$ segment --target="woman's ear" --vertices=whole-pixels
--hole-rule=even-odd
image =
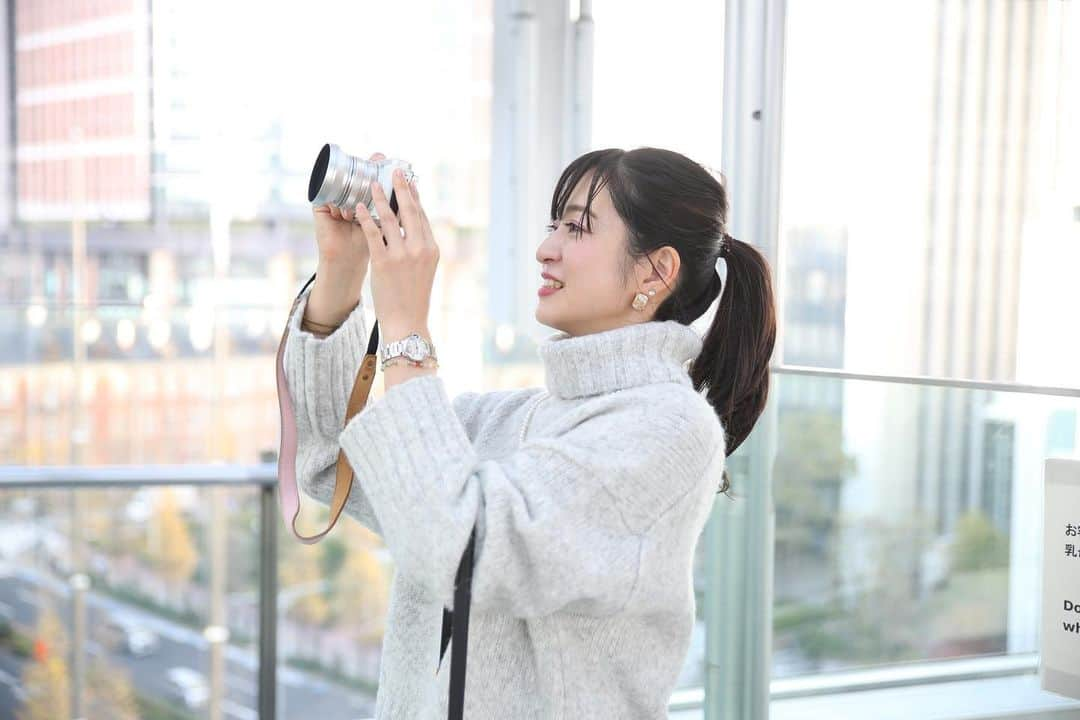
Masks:
[[[664,246],[649,254],[652,264],[646,277],[648,280],[660,278],[667,287],[673,287],[681,264],[681,259],[677,251],[672,246]]]

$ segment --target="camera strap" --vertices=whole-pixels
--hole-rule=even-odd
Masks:
[[[448,714],[448,720],[462,720],[467,656],[467,641],[471,592],[471,581],[475,540],[475,524],[474,526],[455,575],[454,612],[443,607],[442,636],[439,667],[452,636],[453,644],[451,655]]]
[[[297,432],[294,408],[284,373],[284,353],[291,323],[304,292],[315,279],[314,273],[301,289],[291,307],[279,345],[276,358],[277,389],[281,423],[278,462],[278,481],[280,508],[286,525],[297,539],[306,544],[315,544],[328,534],[342,513],[351,490],[354,473],[343,450],[339,448],[337,460],[334,492],[330,504],[330,518],[328,526],[317,534],[305,536],[298,531],[295,524],[300,511],[300,497],[296,477]],[[440,654],[436,674],[452,637],[448,720],[462,720],[464,695],[468,628],[475,535],[474,526],[455,575],[454,611],[443,608]],[[375,320],[366,352],[355,379],[346,408],[345,425],[366,406],[376,372],[380,328]]]
[[[281,425],[278,461],[278,480],[281,511],[286,524],[297,539],[306,544],[314,544],[323,538],[335,525],[344,508],[352,486],[353,471],[347,460],[343,449],[339,448],[336,464],[335,488],[330,504],[330,524],[321,532],[308,536],[302,535],[297,529],[295,523],[300,511],[300,500],[295,471],[296,467],[297,437],[295,413],[285,376],[283,358],[291,322],[305,290],[315,279],[314,273],[301,290],[294,301],[280,341],[276,359],[277,387]],[[376,372],[379,329],[376,319],[365,355],[354,382],[347,405],[344,425],[365,407]]]

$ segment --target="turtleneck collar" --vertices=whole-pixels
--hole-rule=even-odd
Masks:
[[[693,328],[673,320],[636,323],[609,330],[573,337],[562,331],[550,335],[539,345],[539,354],[544,364],[547,389],[553,396],[568,399],[604,393],[644,384],[675,381],[692,387],[686,363],[697,357],[702,347],[702,339]]]

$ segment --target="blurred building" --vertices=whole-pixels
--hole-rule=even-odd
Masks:
[[[17,214],[22,221],[68,220],[76,209],[87,218],[137,220],[149,217],[150,65],[147,3],[123,0],[100,3],[63,3],[20,0],[14,4]]]
[[[842,367],[844,362],[847,273],[847,229],[843,227],[811,227],[791,227],[784,237],[785,259],[785,288],[783,316],[783,360],[784,364],[829,368]],[[827,409],[838,412],[843,408],[842,388],[828,388],[818,381],[802,383],[798,377],[793,377],[784,381],[780,388],[782,406]],[[832,393],[829,397],[814,397],[814,391]]]
[[[6,236],[11,224],[11,220],[14,209],[14,194],[15,190],[13,166],[14,158],[14,124],[13,81],[12,74],[14,66],[10,45],[10,18],[7,13],[0,13],[0,237]],[[0,283],[7,283],[6,273],[0,270]]]
[[[0,159],[13,158],[0,179],[0,253],[4,255],[0,300],[7,303],[0,341],[0,404],[21,422],[0,429],[10,462],[53,462],[68,456],[72,404],[81,401],[92,419],[89,462],[180,462],[202,460],[210,404],[205,381],[212,359],[213,254],[210,241],[210,198],[216,186],[206,181],[217,167],[205,162],[207,117],[191,115],[201,98],[184,70],[198,72],[199,33],[191,29],[201,8],[181,3],[110,2],[69,4],[21,1],[4,5],[3,21],[13,32],[3,34],[4,129]],[[252,132],[252,152],[232,158],[248,175],[235,178],[240,187],[261,187],[255,213],[225,221],[229,267],[225,301],[236,308],[227,315],[234,369],[274,354],[281,318],[297,282],[297,260],[311,256],[310,226],[295,221],[308,211],[301,193],[289,213],[281,211],[277,154],[267,144],[275,119],[268,119],[269,133]],[[249,369],[230,375],[232,433],[238,438],[237,456],[252,460],[273,443],[276,390],[271,379]],[[78,331],[71,324],[73,236],[85,232],[86,293],[91,316]],[[77,331],[89,359],[80,390],[71,380],[69,367]],[[256,109],[245,120],[258,130]],[[264,164],[249,163],[248,155],[266,158]]]
[[[1020,381],[1021,272],[1040,244],[1032,220],[1050,199],[1039,171],[1036,117],[1057,117],[1058,59],[1047,60],[1048,8],[1040,3],[933,4],[934,44],[930,55],[927,181],[908,197],[896,198],[894,222],[912,225],[905,246],[852,255],[849,276],[874,280],[856,293],[848,323],[848,368],[859,372],[862,358],[876,357],[885,369],[909,374],[1004,383]],[[984,521],[1012,543],[1013,568],[1028,567],[1035,512],[1012,507],[1018,498],[1036,492],[1037,478],[1018,478],[1016,467],[1031,467],[1033,457],[1044,457],[1047,427],[1030,427],[1029,437],[1039,439],[1026,455],[1017,419],[1028,414],[1007,394],[935,386],[856,382],[844,403],[845,441],[858,454],[857,472],[844,490],[841,511],[853,518],[881,515],[879,533],[885,546],[889,532],[904,537],[904,551],[887,556],[889,577],[905,579],[913,603],[928,596],[949,578],[958,525],[966,517]],[[958,631],[948,645],[927,648],[929,655],[1032,650],[1038,611],[1032,598],[1021,597],[1028,582],[1015,582],[998,619],[966,637]],[[846,598],[854,598],[871,567],[884,559],[872,557],[865,525],[853,522],[840,542],[845,549],[840,569]],[[915,279],[917,290],[907,297],[897,278]],[[1027,381],[1045,385],[1050,374],[1041,372]],[[871,335],[863,332],[872,323],[887,330]],[[872,247],[863,236],[852,247]],[[1066,417],[1054,421],[1071,428]]]
[[[259,67],[251,56],[264,56],[258,40],[245,41],[245,58],[236,58],[230,69],[221,66],[222,55],[229,55],[236,38],[224,38],[206,26],[206,3],[163,0],[153,3],[149,27],[152,64],[152,157],[155,218],[166,221],[205,220],[216,202],[237,221],[271,221],[286,217],[303,220],[310,216],[305,200],[309,158],[287,167],[282,152],[283,124],[280,93],[266,90],[259,76],[275,74],[277,67]],[[243,4],[222,8],[224,23],[231,26],[232,13],[244,11]],[[238,22],[248,22],[251,16],[242,16]]]
[[[315,254],[306,186],[312,153],[307,137],[343,131],[320,114],[318,101],[284,99],[278,87],[289,64],[265,66],[278,39],[264,38],[265,47],[222,68],[234,40],[228,30],[250,20],[241,5],[224,5],[220,30],[205,27],[206,3],[115,1],[76,5],[20,0],[0,8],[11,33],[4,33],[0,86],[11,101],[0,104],[0,122],[10,130],[0,145],[0,161],[9,156],[0,183],[0,407],[20,422],[0,426],[0,444],[11,449],[7,462],[53,462],[65,458],[71,406],[78,394],[70,375],[76,337],[87,347],[81,398],[93,418],[90,462],[179,462],[201,460],[205,438],[190,446],[191,433],[206,433],[206,378],[212,363],[215,254],[227,265],[224,287],[230,368],[230,406],[233,458],[253,462],[263,450],[276,449],[277,413],[272,367],[283,320],[300,285],[314,269]],[[491,153],[476,153],[490,131],[491,6],[480,1],[470,14],[443,9],[428,30],[445,60],[470,73],[465,103],[446,124],[448,134],[467,127],[468,140],[448,151],[435,135],[418,137],[416,162],[427,169],[424,199],[444,252],[433,302],[432,331],[448,338],[447,328],[469,327],[473,337],[457,331],[453,340],[475,350],[448,360],[447,374],[474,386],[486,381],[479,358],[487,326],[474,320],[482,314],[484,266],[475,262],[486,241],[486,190]],[[88,319],[76,333],[71,320],[73,237],[85,232]],[[445,87],[446,102],[462,96],[459,88]],[[455,23],[465,35],[439,32]],[[296,38],[317,47],[318,34]],[[358,95],[351,104],[364,109],[365,99]]]
[[[920,282],[915,308],[904,308],[905,324],[894,333],[901,340],[889,349],[918,375],[1010,382],[1016,380],[1019,282],[1025,218],[1030,216],[1036,182],[1030,149],[1040,84],[1049,82],[1052,74],[1038,70],[1042,35],[1046,30],[1046,12],[1038,3],[960,4],[935,4],[933,20],[936,35],[929,68],[933,90],[930,96],[928,175],[925,189],[898,204],[897,221],[915,220],[911,237],[925,240],[906,247],[894,271]],[[896,420],[877,441],[860,436],[861,454],[886,459],[885,448],[898,442],[915,448],[891,465],[873,468],[869,474],[885,506],[901,508],[926,519],[933,537],[949,536],[961,515],[976,510],[999,522],[1006,533],[1012,464],[1002,462],[1002,442],[1011,436],[1008,429],[984,422],[989,394],[928,387],[888,390],[888,403]],[[889,292],[888,276],[880,274],[882,295]],[[935,582],[932,571],[921,583],[925,586]],[[879,316],[887,326],[895,318]],[[866,274],[860,264],[853,272]]]
[[[1049,80],[1047,73],[1037,73],[1047,15],[1037,3],[938,5],[929,183],[927,199],[928,228],[925,263],[920,274],[925,282],[919,369],[920,374],[1011,382],[1016,376],[1020,268],[1024,218],[1030,214],[1034,184],[1030,136],[1040,84]],[[975,507],[1001,519],[993,498],[1008,494],[1009,475],[994,473],[983,482],[982,470],[991,459],[983,457],[982,398],[976,393],[927,393],[920,404],[918,476],[918,505],[933,515],[938,533],[950,531],[957,517]]]

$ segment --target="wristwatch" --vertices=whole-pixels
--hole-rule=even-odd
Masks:
[[[381,369],[385,369],[390,360],[400,357],[405,358],[409,363],[415,366],[424,366],[429,358],[433,361],[437,360],[434,345],[418,333],[412,333],[405,338],[387,343],[381,343],[379,350],[381,361]]]

